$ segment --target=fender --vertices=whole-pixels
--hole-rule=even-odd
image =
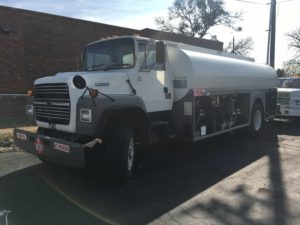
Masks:
[[[76,129],[78,134],[83,135],[95,137],[102,138],[104,131],[109,119],[112,114],[118,111],[129,110],[135,110],[141,113],[146,120],[147,118],[146,108],[142,100],[140,97],[132,95],[109,95],[115,100],[113,101],[103,96],[94,97],[94,103],[90,96],[86,96],[78,99],[77,105],[76,116]],[[91,109],[92,115],[92,122],[90,123],[80,121],[80,109]]]

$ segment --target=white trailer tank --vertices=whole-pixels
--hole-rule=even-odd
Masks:
[[[188,90],[198,88],[206,90],[255,90],[273,88],[276,86],[276,73],[274,69],[266,65],[256,63],[250,58],[238,56],[231,54],[188,45],[169,42],[167,44],[167,67],[173,77],[174,83],[174,101],[178,100],[186,94]]]

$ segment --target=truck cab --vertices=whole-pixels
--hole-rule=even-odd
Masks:
[[[54,76],[37,79],[34,84],[34,102],[35,114],[38,126],[48,129],[54,126],[58,130],[70,133],[76,133],[89,135],[93,135],[99,127],[92,127],[92,124],[96,126],[99,122],[102,113],[117,104],[119,108],[128,108],[129,104],[134,108],[138,108],[148,113],[171,110],[172,106],[172,90],[171,81],[166,75],[163,64],[156,64],[156,42],[137,37],[123,37],[121,38],[113,38],[99,41],[89,44],[85,50],[82,71],[63,73],[59,73]],[[74,77],[82,77],[86,82],[85,87],[81,89],[77,88],[74,83]],[[96,108],[90,94],[90,90],[97,90],[100,96],[95,100]],[[86,120],[81,117],[86,116],[90,117]],[[49,103],[52,99],[56,100],[49,105]],[[166,92],[169,97],[165,98]]]

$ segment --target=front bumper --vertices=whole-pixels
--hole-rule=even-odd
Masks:
[[[62,165],[81,168],[85,167],[85,150],[82,144],[67,141],[63,139],[55,138],[43,135],[40,135],[19,129],[14,129],[14,141],[16,146],[31,154],[35,155],[44,160],[56,163]]]
[[[295,109],[287,107],[283,105],[277,105],[277,111],[276,115],[280,117],[300,117],[300,111],[299,109]]]

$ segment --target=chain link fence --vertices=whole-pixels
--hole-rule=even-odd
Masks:
[[[27,116],[26,117],[25,110],[26,105],[28,98],[28,96],[23,94],[0,94],[0,129],[7,128],[19,127],[24,126],[33,126],[35,125],[35,121],[34,119]]]

